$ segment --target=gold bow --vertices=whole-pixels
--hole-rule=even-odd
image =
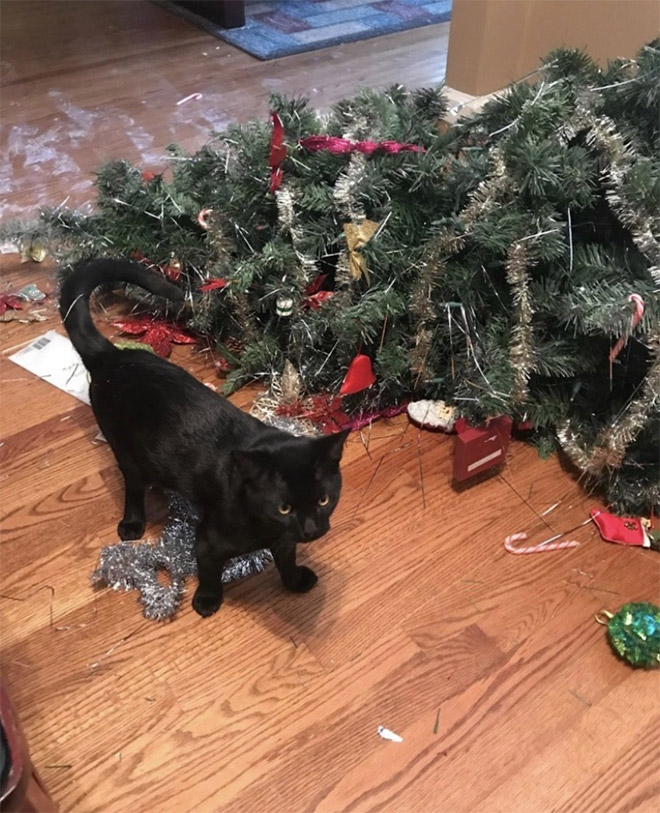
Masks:
[[[379,229],[379,223],[366,219],[358,224],[350,223],[344,224],[344,231],[347,243],[349,271],[352,278],[358,281],[363,275],[369,284],[369,275],[365,260],[360,251]]]

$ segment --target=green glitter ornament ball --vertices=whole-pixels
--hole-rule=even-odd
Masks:
[[[610,642],[617,655],[634,667],[649,668],[660,668],[660,607],[650,603],[626,603],[615,615],[605,612],[601,613],[609,619],[604,621],[597,616],[598,622],[607,624]]]

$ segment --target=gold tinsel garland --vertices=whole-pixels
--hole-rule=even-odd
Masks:
[[[367,171],[367,160],[364,154],[357,152],[352,152],[346,171],[341,173],[337,179],[333,192],[333,197],[335,204],[343,219],[359,224],[366,216],[364,208],[359,198],[358,193],[366,177]]]
[[[606,155],[609,163],[602,174],[606,189],[606,199],[623,224],[630,232],[632,239],[651,265],[649,271],[655,282],[660,283],[660,244],[653,232],[654,218],[635,210],[621,193],[626,178],[633,165],[634,155],[611,119],[594,114],[582,101],[570,123],[562,128],[559,137],[564,143],[572,139],[582,130],[586,131],[585,139],[588,145],[599,149]],[[560,445],[575,465],[590,475],[598,476],[607,468],[618,468],[623,463],[627,450],[647,421],[650,413],[660,398],[660,330],[656,329],[648,339],[653,360],[637,398],[632,399],[612,423],[602,431],[591,449],[584,448],[569,419],[556,429]]]
[[[514,404],[521,404],[528,400],[529,392],[528,381],[534,362],[532,318],[533,312],[529,293],[528,254],[526,247],[520,242],[516,242],[509,248],[506,266],[507,280],[512,289],[514,303],[516,310],[516,324],[512,327],[509,350],[509,355],[512,373],[512,399]]]
[[[457,216],[464,228],[464,233],[459,233],[452,229],[443,228],[430,240],[418,279],[411,296],[411,312],[416,318],[412,346],[409,352],[409,361],[411,370],[415,377],[415,385],[433,377],[433,373],[428,367],[428,358],[431,350],[433,333],[432,326],[437,317],[436,310],[433,304],[433,291],[437,282],[444,270],[447,259],[460,250],[465,245],[471,229],[478,217],[493,210],[504,193],[513,191],[511,180],[507,177],[506,168],[500,144],[492,152],[493,167],[491,177],[481,182],[471,195],[469,202]]]
[[[278,213],[278,225],[281,231],[288,232],[299,263],[296,282],[299,289],[303,291],[306,286],[316,276],[317,267],[314,259],[305,254],[301,247],[303,236],[303,232],[295,213],[295,199],[294,190],[286,181],[275,194]]]
[[[559,132],[559,140],[563,143],[570,141],[582,130],[586,130],[586,141],[589,146],[601,149],[607,156],[609,164],[602,173],[606,189],[605,196],[612,209],[618,216],[622,224],[629,230],[634,243],[651,264],[649,271],[656,284],[660,284],[660,242],[654,231],[660,229],[657,216],[646,215],[630,205],[622,191],[626,179],[633,166],[635,158],[633,152],[610,118],[596,115],[582,102],[578,107],[570,123],[566,124]]]
[[[637,398],[633,398],[609,426],[602,430],[592,448],[586,450],[569,419],[557,428],[557,435],[560,445],[575,465],[590,475],[599,476],[605,468],[617,468],[621,466],[628,448],[635,439],[648,420],[651,410],[656,407],[660,401],[660,329],[656,329],[649,339],[649,346],[653,359]]]

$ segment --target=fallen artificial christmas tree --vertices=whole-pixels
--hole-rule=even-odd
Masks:
[[[104,255],[132,256],[188,289],[193,306],[187,327],[211,340],[229,368],[229,388],[255,378],[270,382],[288,366],[296,375],[300,413],[320,394],[336,413],[339,394],[342,414],[371,413],[416,398],[444,399],[474,424],[503,415],[532,428],[531,437],[545,448],[556,442],[580,470],[604,488],[607,499],[617,510],[644,515],[660,504],[660,256],[658,212],[660,185],[660,51],[657,41],[642,49],[636,60],[615,61],[602,70],[578,51],[556,51],[543,63],[534,84],[521,83],[451,128],[440,121],[446,107],[441,90],[361,92],[321,116],[302,101],[274,97],[272,121],[231,126],[193,156],[171,147],[171,178],[119,161],[99,170],[97,209],[91,216],[62,209],[43,211],[39,224],[7,224],[2,235],[24,245],[45,244],[66,270],[77,258]],[[286,404],[287,415],[295,415],[296,402]]]

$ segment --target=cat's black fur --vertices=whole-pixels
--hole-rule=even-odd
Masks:
[[[89,311],[89,295],[99,285],[126,281],[182,304],[183,292],[163,278],[128,261],[104,259],[79,264],[61,287],[60,312],[69,335],[91,376],[90,398],[97,421],[114,453],[125,482],[125,509],[117,530],[122,540],[139,539],[145,530],[145,487],[152,485],[180,492],[201,510],[195,548],[200,582],[192,602],[199,615],[208,616],[219,610],[223,597],[220,575],[228,558],[269,547],[286,588],[303,593],[312,588],[318,579],[311,569],[296,564],[296,543],[314,541],[328,531],[330,517],[338,501],[341,487],[340,462],[346,433],[316,438],[298,438],[266,425],[221,398],[181,368],[143,350],[117,350],[95,327]]]

